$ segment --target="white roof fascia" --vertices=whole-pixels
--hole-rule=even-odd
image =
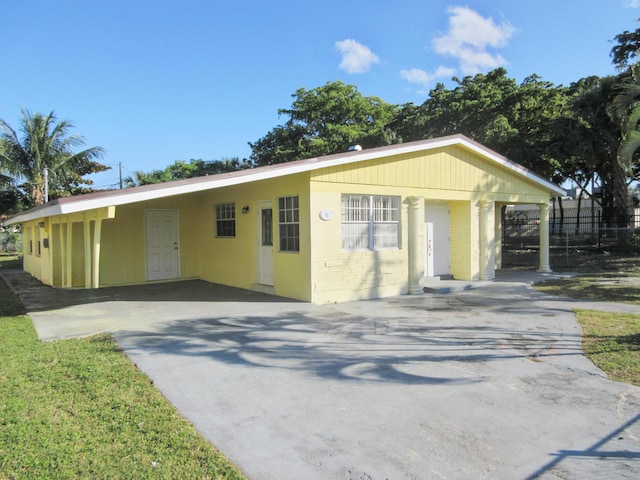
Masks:
[[[473,142],[462,136],[455,135],[436,139],[398,145],[381,150],[377,149],[357,151],[346,154],[337,154],[334,159],[324,157],[312,158],[288,164],[280,164],[279,168],[253,172],[244,175],[219,178],[212,176],[210,180],[176,185],[167,184],[167,186],[148,190],[138,191],[126,189],[115,191],[120,193],[93,198],[88,198],[84,200],[80,197],[74,201],[66,203],[59,203],[18,214],[4,223],[8,225],[55,215],[63,215],[111,206],[115,206],[225,187],[330,167],[370,160],[392,155],[399,155],[425,150],[429,150],[459,144],[500,165],[560,195],[566,194],[563,189],[500,155]]]

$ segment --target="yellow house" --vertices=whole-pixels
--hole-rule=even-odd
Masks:
[[[225,174],[59,199],[16,215],[4,223],[23,225],[24,270],[45,284],[63,288],[92,288],[184,279],[198,279],[321,304],[422,292],[424,277],[448,275],[465,280],[491,280],[501,265],[501,207],[508,204],[535,204],[541,209],[539,270],[549,272],[548,213],[549,197],[563,195],[563,189],[462,135],[441,138],[332,155]]]

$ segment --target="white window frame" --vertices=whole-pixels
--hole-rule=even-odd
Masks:
[[[299,195],[292,195],[278,198],[278,226],[279,252],[299,253],[300,249],[299,205]]]
[[[221,238],[236,238],[236,224],[235,203],[233,202],[226,203],[218,204],[215,207],[215,229],[216,237]],[[230,228],[233,230],[233,234],[229,234],[226,230]]]
[[[342,249],[346,251],[365,250],[376,250],[399,249],[401,245],[401,230],[400,226],[401,210],[401,200],[400,196],[380,195],[343,194],[341,200],[341,211]]]

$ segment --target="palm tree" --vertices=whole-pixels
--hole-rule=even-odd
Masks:
[[[631,79],[625,82],[622,87],[619,94],[615,97],[614,104],[617,113],[622,120],[623,126],[623,140],[620,150],[620,158],[627,169],[631,168],[633,161],[634,154],[640,149],[640,79],[634,75]]]
[[[84,138],[79,135],[68,135],[73,126],[67,119],[58,121],[53,111],[47,115],[38,113],[32,114],[23,108],[20,124],[20,135],[5,121],[0,118],[0,174],[10,177],[15,185],[20,185],[27,190],[32,204],[39,205],[45,203],[45,189],[43,171],[47,169],[51,184],[58,186],[77,182],[79,171],[84,175],[108,168],[93,160],[102,157],[104,150],[100,147],[92,147],[75,153],[74,149],[85,144]]]

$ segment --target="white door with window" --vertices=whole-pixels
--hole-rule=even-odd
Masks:
[[[271,202],[258,202],[258,209],[258,283],[265,285],[274,286],[273,275],[273,214]]]
[[[425,207],[425,276],[430,277],[445,275],[450,274],[450,230],[449,205],[441,203],[427,203]]]
[[[179,278],[180,274],[179,268],[180,264],[179,234],[178,221],[178,212],[175,210],[145,210],[145,232],[146,254],[147,280],[162,280]]]

